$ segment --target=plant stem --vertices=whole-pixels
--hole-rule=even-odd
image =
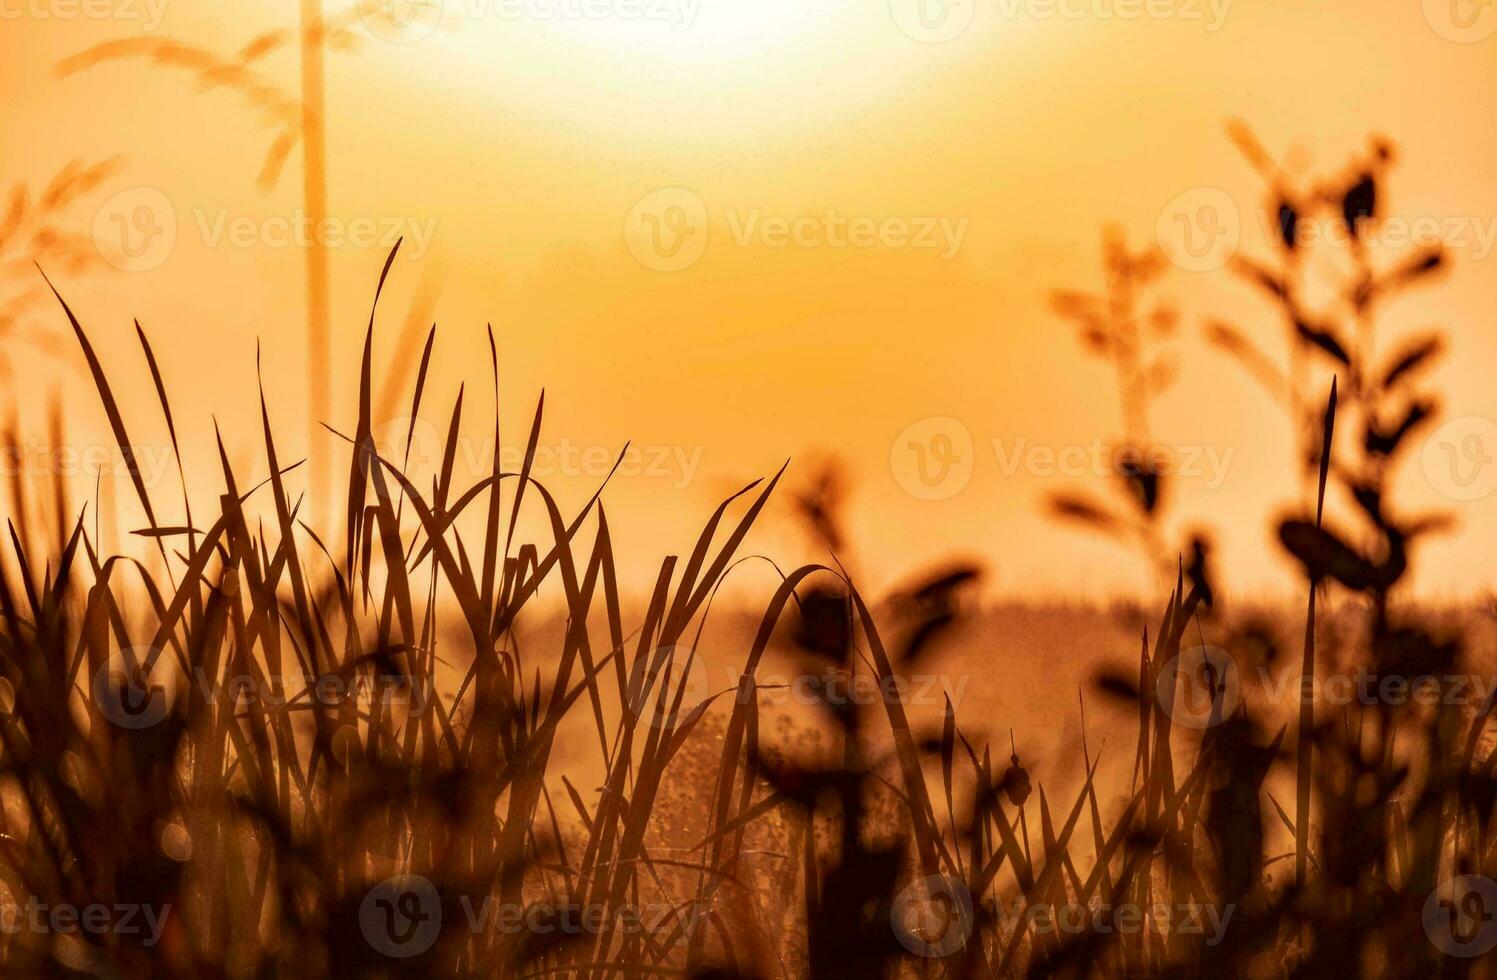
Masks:
[[[319,513],[326,500],[327,487],[325,454],[315,450],[322,437],[318,427],[328,417],[332,384],[329,354],[329,294],[327,249],[319,233],[327,216],[327,161],[326,148],[322,0],[301,0],[302,121],[304,162],[303,171],[304,206],[313,232],[306,252],[308,411],[308,452],[310,459],[311,484],[309,497],[314,513]]]

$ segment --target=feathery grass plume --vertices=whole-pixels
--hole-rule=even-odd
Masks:
[[[391,4],[380,0],[365,0],[330,17],[323,13],[323,0],[302,0],[299,30],[279,29],[258,34],[228,57],[205,47],[160,37],[127,38],[103,42],[67,58],[57,65],[57,74],[64,78],[115,61],[142,59],[152,65],[187,72],[203,92],[226,90],[236,94],[273,134],[256,180],[261,191],[275,187],[292,151],[301,145],[304,157],[302,198],[310,228],[321,228],[329,215],[325,109],[324,55],[326,50],[353,50],[361,39],[354,26],[389,21]],[[314,235],[306,250],[308,342],[309,445],[315,443],[328,412],[333,364],[330,359],[330,293],[327,246],[321,235]],[[294,48],[300,53],[301,89],[294,94],[272,80],[263,65],[274,53]],[[327,479],[321,472],[322,452],[312,454],[312,492],[318,503]]]
[[[90,164],[80,160],[69,161],[40,191],[33,191],[24,181],[13,184],[0,217],[0,337],[31,343],[43,351],[56,352],[56,336],[35,325],[38,307],[44,307],[49,293],[35,275],[37,264],[75,274],[98,266],[102,261],[89,233],[68,230],[73,220],[69,212],[121,172],[122,160],[116,157]],[[9,353],[0,353],[0,371],[8,376],[10,369]]]
[[[1110,447],[1116,506],[1079,491],[1053,492],[1048,502],[1051,515],[1136,544],[1161,580],[1169,580],[1175,556],[1167,542],[1164,512],[1169,495],[1168,475],[1154,463],[1151,411],[1157,398],[1174,383],[1177,368],[1172,353],[1161,344],[1173,335],[1179,315],[1170,303],[1149,297],[1165,272],[1165,259],[1154,249],[1131,250],[1121,229],[1109,226],[1103,234],[1104,292],[1098,296],[1071,290],[1056,290],[1051,297],[1054,310],[1073,322],[1086,352],[1108,363],[1116,375],[1123,431],[1121,443]]]

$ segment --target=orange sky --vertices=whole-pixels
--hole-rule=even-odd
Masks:
[[[1494,256],[1497,173],[1497,8],[1421,0],[969,0],[920,4],[881,0],[447,0],[441,24],[355,30],[359,45],[327,56],[331,210],[351,239],[332,253],[336,425],[351,428],[358,342],[389,235],[407,236],[381,311],[377,352],[387,358],[421,289],[433,289],[440,337],[421,432],[441,431],[460,380],[468,382],[472,460],[482,460],[488,320],[500,338],[506,430],[518,441],[543,385],[554,479],[573,502],[626,439],[643,449],[607,494],[616,532],[642,572],[685,547],[717,498],[789,457],[833,452],[850,465],[856,564],[878,586],[954,551],[986,558],[1002,593],[1127,592],[1146,580],[1137,556],[1041,518],[1046,493],[1100,484],[1088,469],[1051,473],[1045,451],[1067,459],[1121,433],[1115,385],[1047,304],[1054,287],[1098,288],[1100,226],[1117,221],[1136,246],[1152,245],[1180,196],[1213,188],[1235,213],[1243,254],[1265,255],[1261,184],[1225,136],[1225,121],[1240,116],[1293,171],[1332,171],[1379,131],[1400,144],[1388,212],[1404,222],[1433,219],[1454,237],[1452,274],[1389,310],[1385,335],[1433,324],[1452,328],[1451,357],[1435,376],[1449,417],[1497,418]],[[106,39],[164,36],[231,53],[261,31],[295,25],[295,2],[226,5],[195,0],[0,0],[0,177],[39,189],[69,160],[125,155],[123,172],[59,219],[66,229],[108,241],[146,205],[167,214],[176,238],[133,272],[109,264],[54,276],[105,356],[139,443],[165,444],[129,319],[138,316],[156,343],[196,479],[218,490],[210,418],[216,415],[248,478],[260,477],[253,363],[258,339],[283,454],[305,442],[303,254],[290,235],[300,210],[300,154],[269,193],[255,183],[274,135],[237,94],[202,90],[182,72],[129,61],[58,79],[58,61]],[[1183,313],[1174,349],[1187,370],[1155,411],[1156,438],[1200,462],[1174,504],[1179,523],[1215,526],[1228,582],[1251,592],[1286,582],[1267,517],[1296,496],[1286,423],[1257,387],[1201,340],[1204,320],[1227,315],[1279,347],[1269,310],[1223,272],[1174,269],[1159,288]],[[1497,494],[1462,503],[1412,455],[1399,485],[1410,507],[1446,505],[1462,530],[1428,547],[1420,584],[1435,594],[1465,594],[1495,584],[1481,544],[1497,534]],[[74,348],[47,357],[9,336],[20,416],[40,432],[46,392],[62,390],[79,447],[105,442],[103,422]],[[942,433],[970,438],[964,485],[914,494],[901,446]],[[782,513],[754,542],[769,553],[805,558],[803,542]],[[297,60],[275,53],[262,66],[269,81],[295,91]],[[30,287],[25,259],[7,251],[4,290]],[[62,337],[65,321],[45,307],[24,332]]]

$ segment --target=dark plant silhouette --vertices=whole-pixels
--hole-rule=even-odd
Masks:
[[[1133,537],[1157,573],[1167,582],[1176,558],[1165,538],[1163,510],[1169,490],[1168,475],[1156,464],[1150,414],[1156,399],[1175,381],[1175,359],[1160,344],[1173,334],[1179,316],[1171,304],[1149,297],[1166,270],[1164,258],[1154,249],[1130,250],[1121,229],[1108,228],[1103,237],[1104,292],[1098,296],[1063,289],[1053,294],[1053,308],[1073,322],[1086,352],[1109,363],[1116,375],[1123,427],[1122,442],[1110,448],[1117,503],[1112,506],[1078,490],[1052,493],[1048,503],[1055,516],[1122,539]]]
[[[128,417],[82,323],[57,294],[139,497],[147,559],[108,551],[60,472],[48,487],[10,482],[10,552],[0,572],[0,886],[50,907],[145,907],[162,913],[160,933],[5,931],[0,956],[6,975],[213,976],[1163,977],[1492,976],[1493,962],[1465,952],[1492,920],[1479,895],[1452,889],[1465,876],[1496,876],[1497,751],[1488,732],[1493,702],[1461,703],[1456,682],[1478,670],[1468,637],[1403,601],[1419,538],[1439,524],[1394,506],[1391,478],[1434,405],[1413,383],[1419,348],[1376,365],[1363,347],[1312,343],[1333,370],[1315,411],[1309,505],[1276,522],[1281,542],[1303,569],[1307,603],[1299,668],[1284,664],[1274,625],[1202,615],[1221,585],[1202,548],[1175,562],[1167,602],[1122,669],[1103,669],[1096,688],[1137,727],[1123,753],[1081,737],[1072,791],[1062,796],[1029,770],[1025,734],[1000,718],[961,718],[952,697],[922,716],[904,685],[968,639],[978,567],[952,564],[870,604],[844,568],[815,563],[779,573],[748,637],[724,641],[738,679],[701,690],[713,605],[784,474],[750,483],[715,507],[690,547],[661,559],[642,603],[625,600],[603,486],[574,513],[564,513],[533,469],[545,414],[541,397],[519,470],[494,468],[463,487],[454,473],[464,391],[455,392],[442,459],[421,470],[374,443],[375,405],[408,396],[413,419],[431,398],[427,344],[410,391],[379,390],[372,353],[379,298],[395,254],[382,271],[360,361],[357,405],[330,428],[349,452],[344,516],[323,526],[304,519],[301,463],[278,452],[273,407],[260,398],[263,455],[252,474],[220,450],[222,495],[206,513],[147,485],[128,446],[143,424],[175,434],[171,401],[144,328],[137,331],[161,418]],[[1248,668],[1257,664],[1303,679],[1352,670],[1434,696],[1279,704]],[[791,664],[799,721],[826,741],[785,744],[766,725],[769,657]],[[825,544],[845,544],[838,479],[819,473],[796,504]],[[1151,928],[1131,913],[1159,908],[1206,910],[1217,929]],[[1375,214],[1382,178],[1349,184],[1341,209],[1351,226]],[[981,647],[966,662],[1005,681],[1005,651]],[[1158,496],[1129,483],[1130,505],[1151,521]],[[1425,275],[1368,274],[1374,292]],[[684,783],[698,805],[676,812],[670,788]],[[869,702],[839,693],[861,679],[879,693]],[[570,759],[584,750],[599,761],[586,780]],[[1328,629],[1327,607],[1356,628]],[[627,914],[656,909],[643,927]]]
[[[1345,464],[1381,466],[1402,440],[1434,411],[1433,402],[1413,391],[1419,376],[1440,354],[1444,343],[1436,330],[1408,337],[1382,355],[1376,348],[1376,323],[1385,304],[1413,286],[1428,282],[1448,261],[1441,247],[1414,248],[1388,257],[1376,245],[1376,232],[1386,212],[1386,175],[1395,158],[1391,142],[1373,137],[1366,152],[1335,174],[1316,180],[1296,181],[1278,167],[1245,126],[1234,123],[1230,134],[1268,186],[1268,208],[1276,217],[1269,261],[1238,257],[1233,270],[1267,297],[1282,327],[1286,360],[1281,364],[1265,351],[1257,335],[1219,319],[1209,324],[1208,339],[1242,363],[1291,414],[1299,434],[1299,454],[1307,491],[1320,462],[1320,417],[1324,387],[1315,377],[1317,364],[1342,376],[1343,411],[1353,412],[1368,452]],[[1316,221],[1327,233],[1312,235],[1306,232]],[[1374,479],[1375,473],[1362,473],[1351,479]],[[1330,299],[1314,305],[1322,293]]]

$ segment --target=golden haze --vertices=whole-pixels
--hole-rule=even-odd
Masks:
[[[885,2],[702,0],[690,25],[624,18],[500,16],[501,3],[460,2],[428,37],[388,41],[358,25],[359,46],[327,55],[331,213],[407,234],[379,316],[376,361],[392,357],[407,312],[427,290],[440,331],[428,397],[439,428],[462,380],[480,443],[489,320],[500,342],[505,427],[518,441],[544,385],[551,446],[676,448],[665,470],[617,480],[606,499],[631,515],[621,553],[657,554],[688,546],[703,514],[728,490],[792,457],[832,452],[851,466],[858,569],[875,586],[956,550],[988,557],[1000,592],[1134,591],[1141,568],[1132,553],[1038,518],[1044,494],[1098,479],[1005,472],[992,443],[1061,448],[1117,438],[1121,427],[1111,375],[1081,354],[1072,332],[1047,306],[1053,287],[1097,288],[1100,226],[1115,220],[1137,246],[1152,243],[1161,210],[1191,188],[1218,187],[1240,208],[1244,254],[1264,252],[1260,183],[1224,134],[1227,119],[1240,116],[1291,169],[1333,168],[1381,131],[1401,146],[1390,213],[1484,226],[1497,219],[1494,40],[1458,44],[1435,30],[1419,1],[1232,2],[1220,17],[1109,17],[1110,3],[1069,4],[1084,17],[1040,16],[1045,4],[981,4],[968,30],[946,43],[921,43],[904,33]],[[97,206],[125,188],[156,188],[172,203],[178,235],[169,257],[144,272],[50,270],[110,365],[138,441],[163,441],[128,317],[149,329],[177,405],[185,452],[198,483],[218,487],[211,417],[239,460],[260,459],[254,373],[257,341],[278,438],[293,447],[305,439],[303,256],[267,231],[300,209],[299,154],[268,193],[255,184],[271,136],[245,101],[227,89],[203,90],[171,68],[124,60],[59,79],[58,62],[97,43],[148,33],[232,53],[259,32],[295,25],[296,3],[227,5],[185,0],[136,1],[136,17],[63,16],[68,3],[0,0],[0,172],[39,188],[69,160],[125,155],[123,172],[67,219],[87,235]],[[1174,271],[1164,288],[1182,310],[1181,379],[1159,406],[1156,436],[1168,444],[1231,451],[1223,480],[1183,480],[1176,514],[1216,529],[1238,588],[1274,588],[1283,566],[1263,513],[1295,499],[1287,422],[1241,372],[1206,347],[1200,324],[1226,314],[1278,345],[1269,307],[1226,275]],[[1454,349],[1437,374],[1447,416],[1496,417],[1493,260],[1473,232],[1453,249],[1449,278],[1393,308],[1387,329],[1448,325]],[[56,340],[54,356],[7,338],[22,423],[41,438],[47,394],[62,391],[69,425],[101,446],[111,441],[59,309],[45,305],[26,317],[25,335]],[[1480,545],[1497,533],[1497,498],[1458,504],[1436,494],[1417,463],[1405,471],[1405,500],[1452,509],[1463,529],[1428,545],[1419,585],[1433,594],[1467,594],[1492,585]],[[976,467],[964,491],[939,502],[912,497],[891,474],[890,451],[907,425],[934,416],[958,418],[975,441]],[[632,255],[623,231],[632,207],[655,189],[688,188],[704,205],[711,234],[701,258],[678,272],[647,268]],[[385,247],[380,241],[332,250],[335,426],[351,427],[358,347]],[[894,231],[872,248],[832,246],[827,225],[784,245],[771,222],[829,213],[848,219],[937,221],[937,248],[914,247]],[[803,547],[787,517],[759,532],[755,547],[772,552]],[[296,58],[272,54],[266,76],[294,90]],[[561,496],[579,500],[594,480],[581,461]],[[235,245],[232,227],[260,229]]]

